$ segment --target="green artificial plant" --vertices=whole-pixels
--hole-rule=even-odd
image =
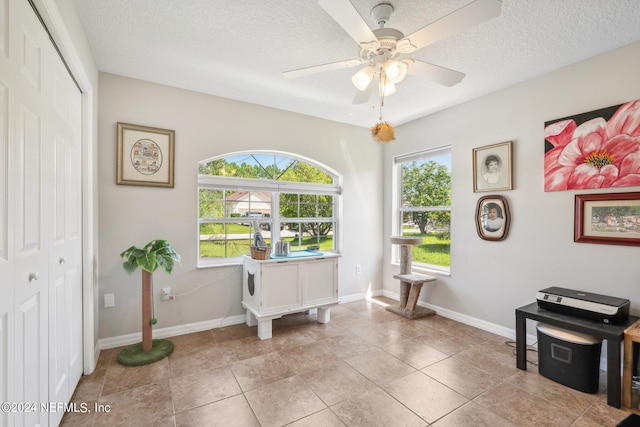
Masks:
[[[175,263],[180,263],[181,259],[180,255],[176,253],[172,246],[165,240],[153,240],[146,245],[141,249],[133,245],[119,255],[126,260],[123,263],[123,268],[128,274],[132,274],[138,267],[152,274],[158,267],[162,267],[167,273],[171,273]]]
[[[153,299],[152,294],[152,274],[160,267],[170,274],[173,270],[175,263],[181,263],[181,257],[166,240],[153,240],[141,248],[132,246],[119,255],[124,259],[123,269],[130,275],[140,267],[142,271],[142,304],[143,308],[142,319],[142,343],[126,349],[120,354],[118,359],[121,363],[129,365],[138,365],[153,362],[167,356],[173,349],[173,344],[165,340],[152,340],[152,324],[157,323],[152,316]],[[155,350],[161,353],[156,355]]]

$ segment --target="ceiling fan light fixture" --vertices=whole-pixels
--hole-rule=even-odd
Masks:
[[[374,77],[375,69],[371,65],[360,70],[352,76],[352,81],[354,85],[358,90],[363,91],[369,86]]]
[[[380,97],[386,97],[391,95],[395,93],[397,89],[395,85],[390,79],[382,80],[379,86],[379,93]]]
[[[394,83],[398,83],[402,81],[406,75],[407,71],[407,65],[405,62],[401,62],[391,59],[389,59],[384,63],[383,68],[388,80]]]

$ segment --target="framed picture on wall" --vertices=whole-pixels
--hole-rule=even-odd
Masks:
[[[501,190],[512,190],[512,141],[509,141],[501,143],[473,149],[473,184],[474,192],[492,191]]]
[[[545,122],[544,135],[544,191],[587,190],[594,188],[614,188],[640,186],[640,167],[636,159],[640,145],[638,128],[635,124],[640,120],[640,99],[629,102]]]
[[[117,185],[131,185],[165,187],[174,188],[174,149],[175,131],[145,126],[117,122]]]
[[[574,242],[590,243],[640,246],[640,192],[627,192],[623,193],[608,193],[575,195]]]
[[[479,237],[484,240],[495,241],[499,241],[503,240],[507,237],[510,225],[511,218],[508,203],[505,197],[497,195],[488,195],[480,198],[477,203],[476,212],[476,227]]]

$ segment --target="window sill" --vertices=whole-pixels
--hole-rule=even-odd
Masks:
[[[412,273],[417,273],[447,277],[451,277],[451,273],[450,271],[434,269],[426,267],[413,265],[411,271],[412,269]],[[392,263],[394,262],[390,263],[394,266],[398,266],[399,268],[400,264],[398,263]]]
[[[205,264],[201,264],[197,265],[197,270],[204,269],[223,267],[230,267],[243,266],[243,262],[241,258],[236,260],[228,261],[223,263]]]

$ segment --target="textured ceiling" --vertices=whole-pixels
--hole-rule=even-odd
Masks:
[[[313,0],[74,0],[100,71],[367,127],[378,121],[379,101],[376,95],[366,104],[351,105],[355,91],[350,78],[359,68],[342,69],[291,80],[282,77],[283,71],[356,58],[359,45]],[[397,92],[385,99],[383,119],[398,125],[640,40],[640,2],[636,0],[503,0],[500,16],[415,52],[411,57],[464,72],[467,76],[458,86],[446,87],[409,75],[398,86]],[[395,10],[387,27],[395,28],[407,35],[467,4],[472,0],[383,0],[394,5]],[[372,29],[377,28],[369,11],[382,0],[350,0]]]

